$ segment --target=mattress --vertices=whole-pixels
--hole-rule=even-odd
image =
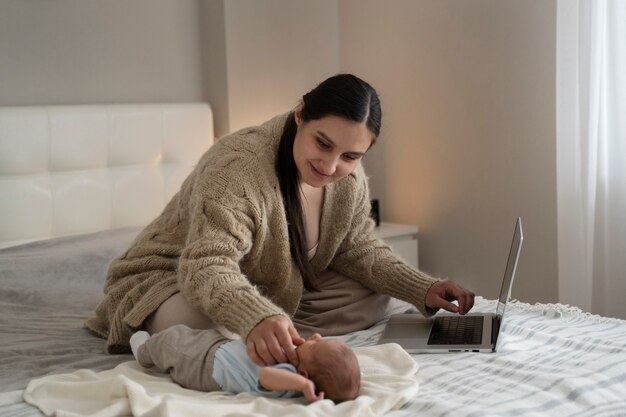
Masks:
[[[402,408],[389,412],[387,416],[623,416],[626,404],[626,321],[585,314],[576,308],[558,304],[530,304],[514,301],[508,305],[497,353],[413,354],[418,367],[419,391]],[[108,231],[44,240],[0,250],[0,335],[0,416],[41,416],[39,409],[23,402],[22,393],[29,381],[46,375],[70,373],[80,369],[103,371],[133,359],[131,355],[108,355],[105,349],[105,341],[88,332],[83,325],[101,298],[104,279],[109,262],[128,247],[138,232],[139,228],[123,228]],[[341,337],[354,347],[375,345],[384,328],[385,319],[371,328]],[[495,311],[495,301],[477,297],[475,309],[479,312]],[[410,305],[396,301],[387,313],[415,311]]]

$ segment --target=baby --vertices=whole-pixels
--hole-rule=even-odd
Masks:
[[[250,392],[272,398],[304,396],[309,403],[326,398],[338,403],[356,398],[359,392],[361,375],[357,358],[353,351],[342,341],[335,339],[324,339],[317,333],[311,336],[301,345],[296,348],[299,361],[298,367],[288,363],[283,363],[271,366],[260,367],[252,362],[248,357],[245,344],[240,340],[227,339],[215,330],[196,330],[183,325],[176,325],[151,336],[145,331],[136,332],[131,338],[131,346],[134,356],[141,365],[148,368],[153,366],[168,371],[173,381],[186,388],[204,391]]]

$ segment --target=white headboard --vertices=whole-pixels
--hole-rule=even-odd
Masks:
[[[212,145],[214,139],[212,113],[208,103],[160,104],[25,107],[0,107],[0,248],[39,239],[98,231],[129,226],[142,226],[155,218],[179,187],[206,149]]]

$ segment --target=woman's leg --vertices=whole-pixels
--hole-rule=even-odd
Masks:
[[[231,339],[240,339],[240,336],[227,330],[224,326],[218,325],[198,310],[194,308],[180,292],[177,292],[168,299],[151,315],[144,321],[144,329],[152,335],[178,324],[182,324],[192,329],[214,329],[220,333],[225,337]]]
[[[299,307],[292,320],[300,335],[305,338],[314,333],[319,333],[323,336],[331,336],[340,335],[368,328],[377,323],[384,317],[391,299],[388,296],[376,293],[353,280],[333,271],[325,271],[320,274],[318,285],[318,291],[310,292],[304,291]]]
[[[144,325],[145,330],[152,334],[156,333],[177,324],[183,324],[192,329],[209,329],[217,327],[209,318],[191,306],[185,297],[179,291],[164,302],[161,305],[156,311],[145,320]]]

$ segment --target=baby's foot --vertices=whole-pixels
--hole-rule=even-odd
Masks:
[[[150,338],[150,334],[145,331],[136,331],[131,337],[129,342],[131,347],[132,352],[136,360],[144,367],[148,368],[154,365],[146,354],[144,345]]]

